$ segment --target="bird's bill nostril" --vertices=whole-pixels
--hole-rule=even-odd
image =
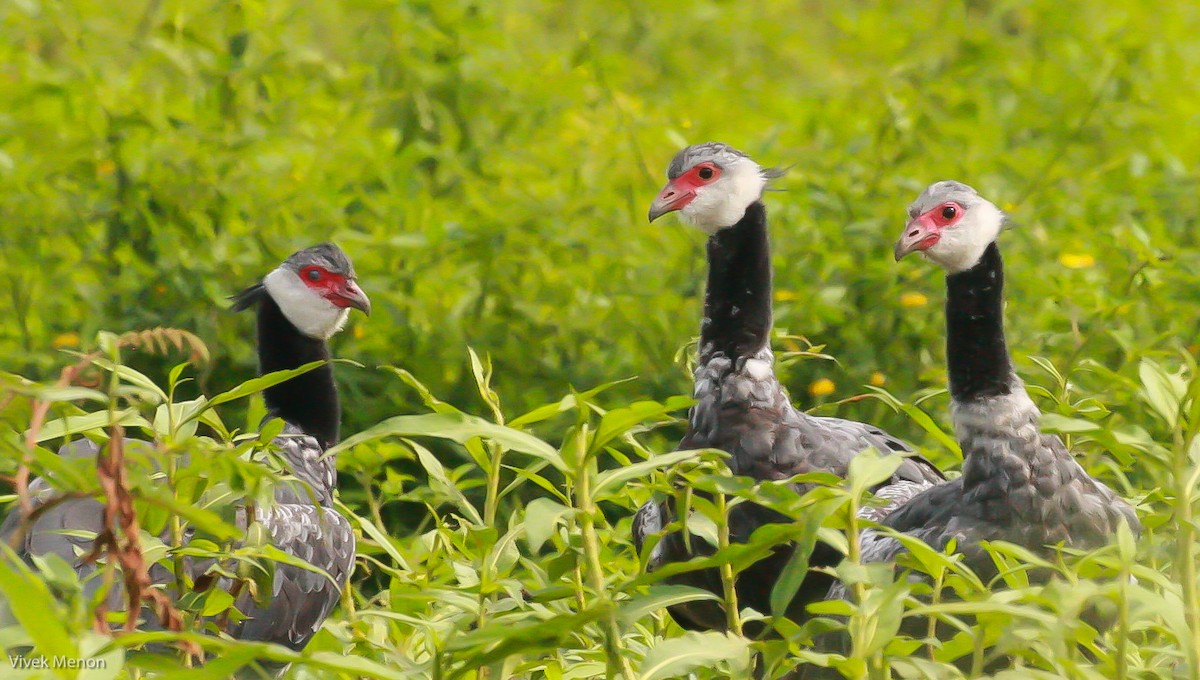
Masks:
[[[915,237],[919,234],[919,230],[914,230],[910,232],[909,232],[908,236],[911,237]]]
[[[689,203],[691,199],[695,197],[695,192],[687,188],[674,188],[670,183],[661,190],[651,206],[649,213],[649,221],[653,221],[662,215],[680,209]]]

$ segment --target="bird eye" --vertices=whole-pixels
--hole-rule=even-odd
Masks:
[[[312,282],[317,282],[322,278],[322,274],[320,270],[314,267],[306,270],[305,275],[308,280]]]
[[[949,220],[953,219],[957,214],[957,208],[951,205],[947,205],[942,209],[941,214],[944,219]]]
[[[706,167],[701,167],[698,171],[698,176],[704,180],[708,180],[712,178],[714,174],[714,170],[710,167],[704,166]]]

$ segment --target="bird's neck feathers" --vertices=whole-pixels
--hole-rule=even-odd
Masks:
[[[304,374],[265,389],[264,398],[269,414],[297,426],[305,433],[315,438],[326,448],[339,441],[340,406],[332,366],[325,364]],[[314,361],[328,360],[330,355],[325,341],[305,334],[285,315],[276,301],[270,294],[260,296],[257,319],[260,372],[265,374],[281,370],[293,369]]]
[[[753,201],[734,225],[713,233],[708,240],[707,247],[709,270],[699,350],[701,363],[720,355],[733,360],[759,356],[768,345],[772,322],[772,273],[765,207],[761,201]]]
[[[1003,266],[998,246],[993,242],[985,250],[978,262],[967,270],[947,275],[946,280],[947,357],[951,397],[957,402],[970,402],[1009,394],[1020,387],[1007,350],[1003,326]]]

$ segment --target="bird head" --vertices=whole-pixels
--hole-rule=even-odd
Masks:
[[[928,186],[908,208],[909,219],[900,238],[896,243],[894,253],[897,261],[912,252],[921,252],[927,258],[952,273],[966,270],[976,265],[989,245],[996,240],[1005,223],[1005,214],[970,186],[956,181],[946,180]]]
[[[711,234],[735,225],[744,215],[749,206],[760,199],[768,181],[780,173],[763,168],[743,153],[723,143],[710,142],[690,146],[679,152],[672,161],[667,172],[668,182],[651,205],[648,216],[651,222],[668,212],[679,211],[683,220]]]
[[[369,299],[356,282],[356,275],[349,259],[339,247],[330,242],[296,251],[259,283],[236,296],[234,310],[248,309],[263,294],[270,296],[284,315],[301,333],[315,339],[326,340],[342,329],[352,307],[369,315],[371,307]]]

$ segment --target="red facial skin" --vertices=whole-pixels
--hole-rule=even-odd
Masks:
[[[666,213],[679,210],[689,204],[695,197],[698,189],[715,181],[720,178],[722,171],[718,166],[711,162],[703,162],[693,167],[667,184],[652,204],[650,212],[650,222]]]
[[[354,307],[369,315],[370,304],[368,298],[355,281],[318,265],[310,265],[301,269],[298,275],[305,285],[316,292],[336,306],[342,308]]]
[[[956,202],[950,201],[941,204],[930,210],[912,219],[906,226],[902,236],[896,245],[895,256],[897,260],[912,252],[925,251],[935,245],[941,240],[942,232],[958,223],[964,213],[962,206]],[[953,212],[948,217],[946,212]]]

